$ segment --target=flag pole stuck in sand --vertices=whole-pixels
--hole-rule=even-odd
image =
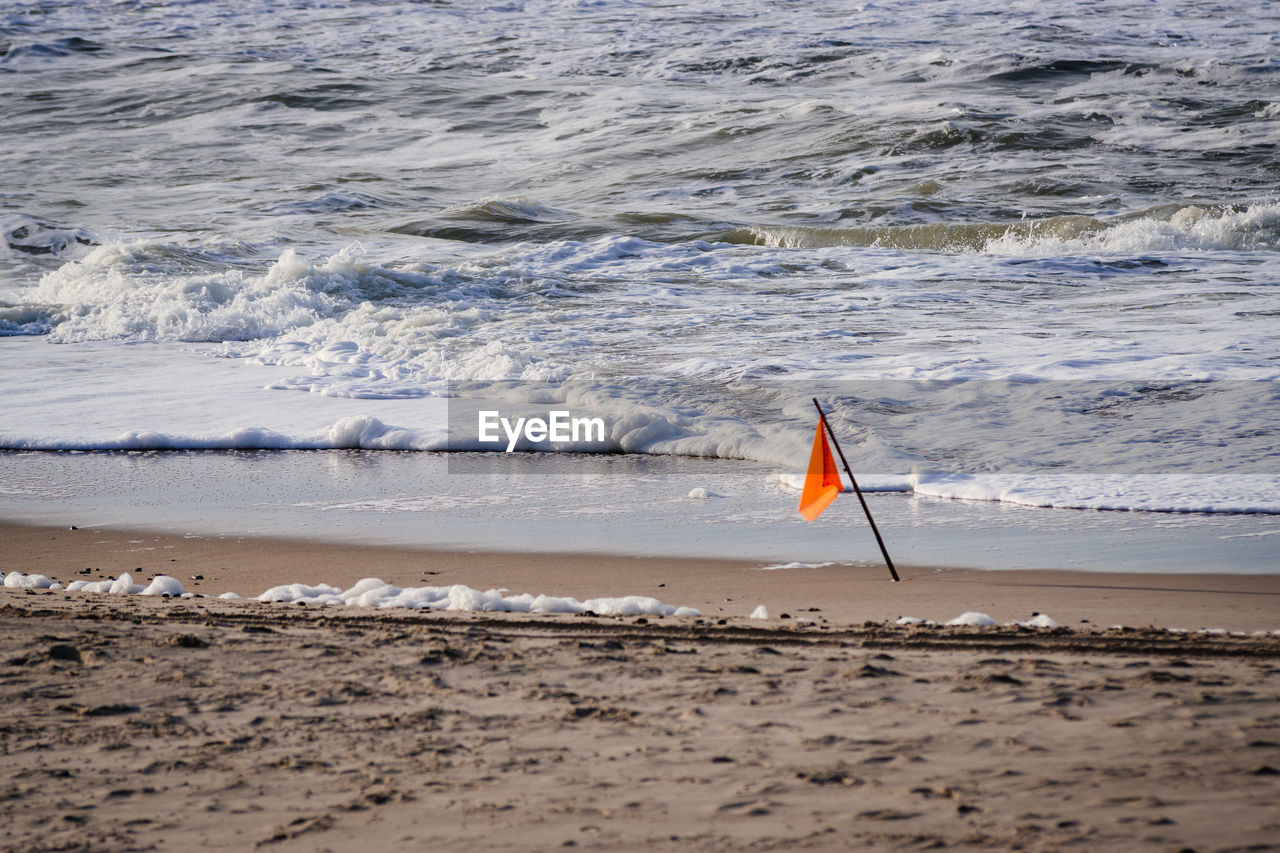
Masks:
[[[875,523],[863,494],[849,466],[846,458],[817,398],[812,398],[819,415],[819,420],[815,433],[814,442],[799,505],[799,513],[809,521],[815,520],[835,499],[843,487],[826,439],[830,439],[838,454],[869,523],[894,582],[900,580],[880,533]]]

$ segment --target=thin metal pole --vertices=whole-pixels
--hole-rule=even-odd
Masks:
[[[894,582],[900,580],[883,540],[873,519],[863,494],[849,466],[837,439],[816,397],[813,402],[819,414],[821,421],[839,456],[845,470],[848,475],[866,516]]]

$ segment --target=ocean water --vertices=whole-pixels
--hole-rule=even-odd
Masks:
[[[1047,518],[1074,508],[1259,517],[1280,515],[1280,9],[1262,0],[1225,4],[1120,0],[739,3],[529,2],[0,2],[0,360],[0,447],[9,450],[480,450],[458,427],[459,410],[552,403],[607,417],[605,441],[554,449],[722,460],[729,479],[757,471],[771,500],[788,507],[813,434],[812,396],[822,398],[855,472],[873,490],[1037,508]],[[30,457],[16,453],[4,464],[11,513],[32,495]]]

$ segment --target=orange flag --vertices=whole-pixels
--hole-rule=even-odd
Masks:
[[[817,427],[812,450],[798,509],[801,515],[808,521],[814,521],[833,502],[842,489],[842,482],[824,432],[824,423],[820,417]]]

